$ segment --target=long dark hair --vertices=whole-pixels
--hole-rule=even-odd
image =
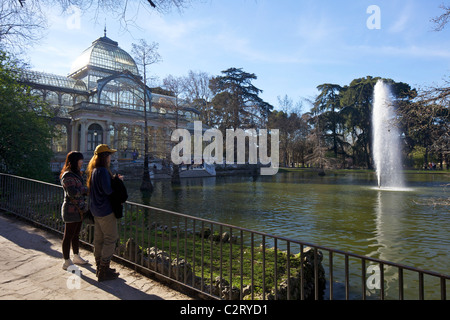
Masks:
[[[77,151],[72,151],[67,154],[64,166],[61,171],[60,176],[61,179],[63,175],[66,171],[70,171],[77,174],[81,176],[81,172],[78,168],[78,161],[84,159],[84,157],[82,153]]]

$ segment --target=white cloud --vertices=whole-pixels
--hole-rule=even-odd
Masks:
[[[225,32],[225,31],[209,39],[210,40],[209,45],[212,45],[216,51],[226,52],[231,55],[237,56],[241,59],[257,63],[278,64],[302,64],[311,63],[311,59],[306,57],[303,53],[296,48],[294,49],[287,49],[269,44],[259,42],[249,38],[229,32]]]
[[[318,19],[312,17],[308,17],[302,16],[299,20],[297,28],[297,34],[299,38],[307,44],[318,43],[325,41],[331,38],[335,35],[337,30],[330,25],[327,18],[321,17]]]
[[[413,8],[410,1],[409,5],[405,5],[405,6],[400,15],[395,17],[393,23],[389,28],[388,31],[391,33],[399,33],[404,31],[408,26],[408,24],[412,17],[413,12]]]
[[[416,45],[411,45],[409,46],[400,47],[392,46],[360,46],[352,47],[351,50],[357,52],[367,55],[378,55],[402,57],[408,58],[409,57],[422,58],[426,58],[430,59],[435,58],[450,59],[450,51],[440,48],[429,46],[420,47]]]
[[[167,40],[172,42],[181,41],[185,38],[193,36],[192,34],[208,26],[210,22],[207,20],[191,20],[183,21],[185,20],[168,21],[162,17],[158,15],[153,15],[145,21],[146,30],[151,30],[151,33],[158,36],[159,38]]]

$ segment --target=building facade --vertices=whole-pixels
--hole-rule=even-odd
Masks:
[[[135,61],[128,53],[119,47],[118,43],[108,38],[105,31],[104,36],[94,41],[74,62],[68,77],[29,70],[24,70],[20,81],[32,88],[32,93],[39,96],[50,105],[53,115],[52,120],[56,134],[51,145],[55,155],[52,165],[53,171],[59,171],[67,153],[72,150],[77,150],[83,153],[86,159],[90,159],[97,145],[105,143],[118,150],[115,160],[141,160],[144,153],[144,126],[146,114],[149,137],[149,152],[151,159],[168,159],[173,144],[170,139],[172,131],[177,128],[193,130],[193,121],[199,120],[199,112],[172,96],[152,93],[152,89],[144,85]],[[144,113],[144,102],[147,107]]]

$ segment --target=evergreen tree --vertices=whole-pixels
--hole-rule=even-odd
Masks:
[[[212,78],[210,82],[210,88],[215,95],[212,102],[214,106],[216,114],[221,116],[217,124],[218,128],[223,130],[228,129],[233,129],[260,128],[265,127],[268,116],[273,107],[261,99],[259,95],[262,91],[253,85],[252,81],[257,79],[256,74],[244,72],[241,68],[230,68],[221,72],[225,75]]]
[[[52,132],[52,128],[50,124],[50,114],[45,103],[37,97],[32,96],[29,89],[18,82],[19,69],[17,68],[16,63],[4,52],[0,51],[0,171],[13,174],[36,179],[49,181],[52,177],[50,169],[50,162],[52,155],[51,144]]]

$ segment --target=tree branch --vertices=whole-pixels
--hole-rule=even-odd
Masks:
[[[450,20],[450,6],[447,6],[443,4],[439,7],[445,11],[445,12],[439,16],[432,19],[431,20],[436,26],[435,25],[434,31],[442,31]]]

